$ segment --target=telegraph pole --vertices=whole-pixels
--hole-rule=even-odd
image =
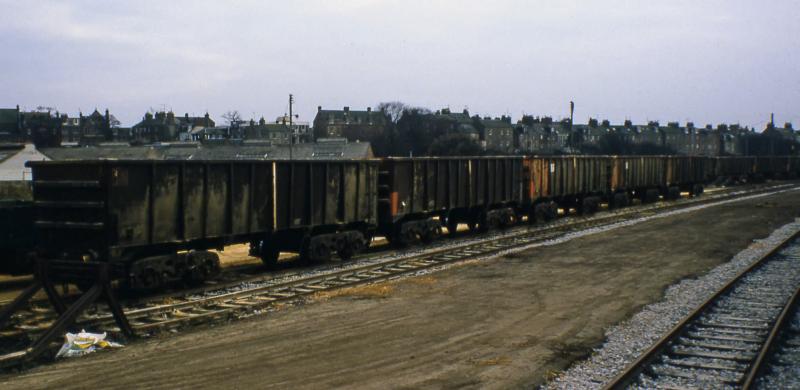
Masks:
[[[290,160],[294,159],[293,158],[293,148],[294,140],[295,136],[294,131],[292,124],[293,123],[292,119],[293,101],[293,94],[289,94],[289,117],[290,139]]]
[[[573,143],[572,147],[574,148],[576,143],[575,139],[576,137],[574,131],[573,118],[574,120],[574,101],[570,101],[570,136],[573,140],[572,144]]]

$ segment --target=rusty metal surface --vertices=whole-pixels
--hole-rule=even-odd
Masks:
[[[377,191],[377,160],[337,160],[332,161],[191,161],[123,161],[53,162],[32,164],[34,175],[34,198],[43,206],[38,208],[36,220],[41,233],[41,245],[55,254],[66,252],[79,255],[93,250],[99,258],[113,259],[136,248],[146,251],[158,246],[170,246],[173,251],[183,247],[195,249],[208,248],[230,243],[245,242],[254,237],[263,237],[267,232],[329,224],[376,223]]]
[[[387,201],[380,212],[388,219],[395,219],[412,214],[424,214],[464,208],[491,208],[499,205],[522,202],[524,190],[522,184],[522,157],[454,157],[452,158],[389,158],[382,161],[381,169],[384,173],[380,183],[387,191]]]
[[[600,194],[608,191],[609,175],[612,158],[608,156],[548,156],[546,157],[528,157],[524,160],[527,188],[527,195],[532,203],[541,198],[556,198],[566,196],[584,194]]]

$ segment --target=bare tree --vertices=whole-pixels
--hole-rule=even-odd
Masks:
[[[240,113],[236,110],[229,110],[229,111],[222,115],[222,118],[226,120],[230,125],[236,125],[242,122],[242,118]]]
[[[378,110],[385,113],[390,119],[394,123],[398,122],[402,116],[404,110],[411,108],[404,103],[397,101],[392,101],[390,102],[382,102],[377,105]]]

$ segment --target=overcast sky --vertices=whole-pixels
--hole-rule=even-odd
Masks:
[[[615,124],[629,117],[633,122],[691,120],[698,124],[726,122],[762,127],[774,111],[777,122],[791,121],[800,126],[800,1],[533,1],[457,1],[369,0],[225,1],[73,1],[68,2],[0,0],[0,107],[52,106],[71,115],[108,107],[126,126],[134,125],[149,108],[201,115],[207,110],[220,124],[222,113],[235,108],[246,117],[273,119],[287,111],[288,94],[293,92],[301,119],[311,121],[318,107],[362,109],[390,99],[433,109],[445,107],[486,115],[511,114],[516,121],[522,114],[568,116],[568,101],[576,101],[576,122],[585,122],[589,116],[609,119]]]

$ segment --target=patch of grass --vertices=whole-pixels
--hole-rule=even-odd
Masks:
[[[474,365],[483,366],[507,365],[512,362],[511,358],[504,356],[500,356],[488,359],[476,360],[471,361]]]
[[[378,283],[372,284],[351,287],[329,291],[320,292],[313,295],[313,299],[320,300],[326,300],[341,297],[349,297],[359,299],[379,299],[386,298],[393,292],[395,287],[392,285],[384,283]]]
[[[407,283],[419,285],[432,285],[438,282],[438,280],[432,276],[423,276],[421,277],[415,277],[407,279]]]

